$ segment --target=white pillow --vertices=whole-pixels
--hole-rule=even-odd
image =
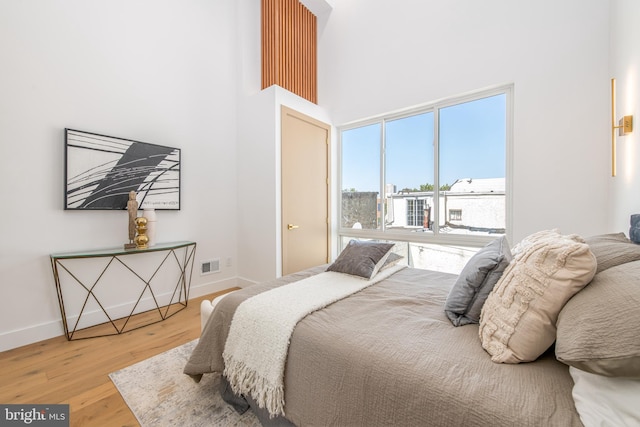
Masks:
[[[568,369],[574,381],[572,393],[576,408],[585,427],[637,427],[640,423],[640,380],[621,377],[608,377],[587,372],[572,366]]]

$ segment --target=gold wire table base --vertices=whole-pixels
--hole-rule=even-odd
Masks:
[[[177,242],[161,244],[145,249],[126,250],[119,248],[72,253],[56,254],[50,254],[53,273],[62,319],[65,335],[68,340],[81,339],[120,334],[165,320],[187,307],[196,249],[196,242]],[[95,293],[99,285],[106,286],[102,280],[106,272],[114,265],[120,265],[132,274],[132,280],[144,284],[133,307],[127,315],[123,317],[113,318]],[[70,325],[66,312],[60,277],[60,270],[65,271],[74,282],[85,292],[84,301],[76,320]],[[175,261],[178,271],[178,276],[169,303],[160,306],[152,282],[165,263]],[[64,264],[64,260],[74,260],[84,258],[109,258],[108,262],[100,272],[93,283],[85,283]],[[150,277],[146,280],[127,263],[128,257],[150,252],[166,252]],[[80,328],[78,327],[91,296],[108,320],[102,323]],[[154,307],[149,310],[140,311],[139,306],[146,291],[150,294]]]

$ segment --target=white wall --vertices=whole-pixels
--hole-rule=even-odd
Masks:
[[[126,230],[126,213],[63,211],[63,129],[67,127],[183,148],[182,211],[159,213],[159,241],[197,240],[197,261],[221,257],[223,272],[207,276],[193,275],[192,296],[232,286],[238,277],[252,283],[278,274],[278,181],[277,168],[279,105],[284,104],[334,125],[498,84],[515,82],[514,239],[548,226],[585,234],[612,231],[607,223],[611,209],[605,202],[606,190],[615,190],[614,204],[627,220],[635,181],[608,181],[609,167],[609,0],[519,1],[352,0],[342,1],[308,1],[323,5],[319,18],[319,106],[311,106],[283,90],[259,91],[259,0],[157,2],[153,0],[26,0],[0,2],[0,50],[3,64],[0,85],[0,139],[4,152],[0,159],[0,195],[4,198],[0,224],[0,350],[63,334],[48,256],[52,252],[122,245]],[[613,0],[620,20],[630,27],[638,13],[634,0]],[[637,63],[637,54],[612,54],[612,64],[621,68]],[[619,87],[630,85],[619,74]],[[619,163],[620,175],[628,172]],[[233,267],[224,267],[229,256]]]
[[[607,146],[608,78],[608,0],[588,1],[576,0],[531,2],[507,0],[473,1],[407,0],[390,2],[383,0],[350,0],[334,4],[320,40],[319,103],[330,112],[335,125],[495,85],[514,83],[513,239],[518,240],[530,233],[541,229],[558,227],[563,233],[581,233],[587,235],[608,231],[607,222],[609,208],[605,203],[608,167]]]
[[[624,115],[633,115],[634,122],[634,130],[632,134],[617,138],[617,176],[608,178],[610,194],[608,204],[611,208],[610,229],[613,233],[621,231],[629,235],[629,215],[640,213],[640,51],[638,47],[640,43],[640,29],[638,25],[640,18],[640,3],[636,0],[611,0],[611,38],[610,77],[616,78],[616,121]],[[611,137],[609,133],[604,145],[609,146]],[[611,159],[608,151],[607,159]]]
[[[222,257],[222,272],[204,277],[194,273],[191,297],[235,285],[236,269],[236,100],[237,64],[235,50],[236,5],[233,1],[190,0],[175,2],[111,0],[0,1],[0,51],[2,55],[0,86],[0,140],[3,152],[0,158],[0,192],[3,202],[0,225],[0,351],[63,333],[48,253],[55,252],[121,246],[127,237],[127,213],[111,211],[63,211],[64,147],[63,131],[65,127],[182,148],[182,211],[158,211],[158,241],[197,240],[196,261]],[[230,256],[232,268],[225,267]]]
[[[251,96],[240,97],[238,119],[243,123],[238,130],[238,232],[239,284],[244,285],[272,279],[282,275],[281,208],[281,163],[280,159],[281,147],[280,140],[281,106],[286,106],[321,121],[329,123],[327,114],[321,108],[294,94],[277,86],[272,86]]]
[[[281,238],[280,125],[282,104],[323,122],[330,123],[330,117],[325,109],[277,86],[272,86],[264,90],[260,89],[261,54],[260,49],[260,0],[239,0],[238,5],[238,27],[240,31],[238,53],[241,62],[238,98],[238,135],[237,139],[238,161],[238,284],[242,286],[275,278],[282,274]],[[329,7],[325,0],[315,0],[303,3],[314,13],[326,11]]]

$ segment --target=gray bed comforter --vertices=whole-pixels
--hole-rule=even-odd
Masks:
[[[566,366],[556,360],[551,350],[534,362],[516,365],[494,364],[480,345],[477,325],[453,326],[443,311],[445,300],[457,276],[407,267],[387,279],[310,315],[297,324],[291,339],[285,374],[285,416],[297,426],[509,426],[582,426],[571,396],[573,382]],[[196,378],[207,373],[223,371],[222,351],[235,309],[244,299],[269,289],[324,271],[325,265],[244,289],[223,298],[212,314],[198,344],[183,372]]]

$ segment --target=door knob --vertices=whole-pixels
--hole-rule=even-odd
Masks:
[[[287,228],[289,229],[287,230],[291,230],[299,228],[299,226],[297,225],[292,224],[288,224]]]

